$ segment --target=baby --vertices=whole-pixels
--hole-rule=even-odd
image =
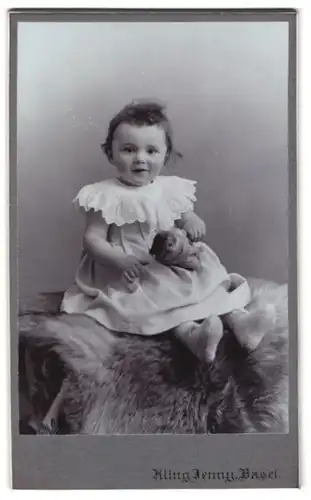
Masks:
[[[84,252],[75,276],[75,283],[64,295],[62,310],[68,313],[83,313],[111,330],[143,335],[153,335],[170,330],[200,358],[212,360],[224,329],[219,315],[231,313],[238,318],[250,299],[250,291],[246,280],[238,275],[229,275],[213,251],[202,240],[205,235],[205,224],[194,210],[196,181],[175,176],[161,175],[171,158],[178,155],[173,144],[172,128],[163,106],[153,102],[135,102],[126,106],[111,120],[106,140],[102,148],[110,163],[115,167],[116,177],[84,186],[74,200],[86,218],[86,227],[84,235]],[[252,313],[243,311],[243,323],[253,322]]]

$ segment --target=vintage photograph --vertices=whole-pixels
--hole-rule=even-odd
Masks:
[[[31,435],[205,434],[289,433],[288,306],[289,252],[289,22],[254,20],[227,22],[221,19],[212,22],[146,21],[48,21],[19,21],[17,26],[16,135],[17,259],[19,349],[18,354],[19,434]]]

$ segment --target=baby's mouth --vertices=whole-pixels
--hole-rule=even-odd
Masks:
[[[148,170],[144,168],[139,168],[140,167],[131,170],[136,173],[148,172]]]

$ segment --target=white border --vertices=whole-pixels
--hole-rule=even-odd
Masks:
[[[25,6],[20,2],[9,1],[2,2],[0,32],[5,35],[1,38],[1,64],[4,76],[0,80],[3,99],[1,109],[5,110],[2,121],[3,131],[0,135],[2,158],[0,173],[0,227],[4,229],[1,233],[0,256],[0,283],[6,285],[0,287],[1,326],[0,335],[2,343],[0,349],[0,380],[2,384],[1,399],[4,403],[4,407],[0,413],[0,429],[3,434],[1,446],[0,486],[2,497],[10,494],[9,488],[9,424],[8,339],[8,218],[8,174],[7,153],[8,120],[7,109],[8,67],[7,16],[6,9],[27,7],[46,8],[66,7],[71,8],[155,8],[299,8],[299,135],[299,239],[300,323],[300,377],[301,439],[302,455],[301,471],[302,490],[270,490],[266,493],[286,500],[289,496],[305,493],[309,490],[311,481],[308,476],[308,468],[311,449],[310,430],[310,391],[308,391],[310,356],[310,337],[308,315],[310,309],[311,259],[310,219],[311,185],[310,134],[308,124],[311,108],[310,49],[311,43],[311,5],[307,0],[298,2],[279,1],[241,2],[228,1],[224,2],[198,0],[186,1],[159,0],[155,2],[142,1],[120,1],[116,0],[108,2],[58,1],[51,2],[43,1],[34,1]],[[91,495],[100,498],[107,495],[111,498],[125,496],[137,499],[144,498],[147,492],[135,490],[125,492],[120,490],[108,492],[96,491],[69,491],[63,492],[45,491],[43,495],[52,496],[61,494],[75,499]],[[214,498],[229,494],[231,498],[239,499],[250,495],[259,498],[264,494],[264,490],[213,490]],[[171,498],[189,494],[189,490],[175,490],[159,491],[151,490],[147,493],[149,498],[166,495]],[[15,495],[22,495],[30,499],[41,498],[42,491],[14,491]],[[195,490],[190,493],[205,498],[209,493],[205,490]]]

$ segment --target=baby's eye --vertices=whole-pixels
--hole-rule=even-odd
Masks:
[[[122,148],[122,152],[131,153],[133,153],[135,150],[136,149],[132,146],[125,146]]]
[[[155,148],[153,147],[149,147],[147,148],[147,152],[149,155],[153,155],[157,153],[159,151]]]

